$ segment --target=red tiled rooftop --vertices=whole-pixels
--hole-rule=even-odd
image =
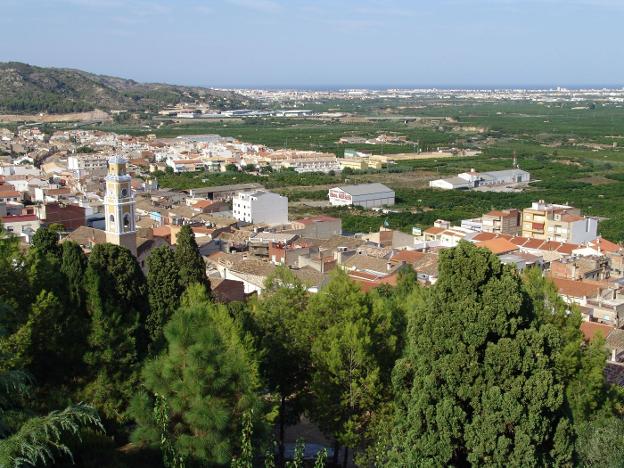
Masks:
[[[595,282],[572,280],[567,279],[550,277],[550,279],[556,286],[560,294],[571,297],[585,297],[592,298],[597,296],[604,287]]]
[[[476,243],[478,247],[486,248],[496,255],[515,251],[520,248],[515,244],[506,239],[500,238],[496,238],[485,241]]]
[[[490,240],[495,238],[498,236],[494,233],[484,232],[480,232],[471,239],[476,242],[481,242]]]
[[[523,248],[536,249],[540,249],[541,247],[544,243],[544,241],[539,239],[529,239],[526,243],[522,245]]]
[[[425,255],[423,252],[415,251],[402,250],[394,254],[390,260],[399,262],[404,261],[408,263],[412,263],[420,259]]]
[[[593,341],[599,334],[606,339],[609,334],[616,328],[609,325],[593,322],[583,321],[580,326],[580,329],[584,336],[585,341]]]
[[[152,229],[152,232],[154,236],[159,237],[166,237],[171,235],[171,230],[169,226],[160,226]]]
[[[434,226],[435,227],[430,227],[425,230],[424,233],[428,234],[432,234],[435,235],[440,234],[446,230],[443,228],[436,227]]]

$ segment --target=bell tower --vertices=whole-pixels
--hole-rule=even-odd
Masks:
[[[112,156],[108,162],[108,174],[105,179],[106,183],[106,194],[104,199],[106,227],[106,238],[107,242],[125,247],[131,251],[133,255],[136,255],[136,235],[135,212],[135,202],[131,187],[131,178],[127,173],[127,162],[122,156]]]

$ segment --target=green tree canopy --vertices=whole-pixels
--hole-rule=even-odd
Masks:
[[[256,394],[259,383],[258,370],[251,350],[240,337],[239,330],[224,307],[201,299],[201,293],[189,295],[190,301],[177,311],[165,328],[165,336],[168,346],[164,354],[146,364],[142,373],[142,379],[147,392],[136,397],[133,401],[131,411],[137,422],[137,427],[133,435],[133,440],[147,442],[158,447],[164,439],[171,441],[174,451],[190,463],[203,466],[228,463],[236,451],[244,413],[252,409],[256,415],[261,414],[260,401]],[[162,400],[166,409],[166,431],[163,435],[154,417],[155,397]]]
[[[203,285],[210,291],[208,279],[206,275],[206,266],[198,248],[191,226],[185,224],[180,230],[177,236],[175,250],[175,257],[178,269],[181,286],[185,289],[191,284],[196,283]]]
[[[90,319],[90,329],[88,338],[89,350],[84,356],[90,372],[90,380],[85,390],[85,395],[109,420],[124,421],[126,405],[135,393],[140,361],[145,352],[147,342],[144,330],[144,321],[147,314],[147,290],[144,276],[134,256],[125,248],[111,244],[98,244],[91,252],[85,277],[87,308]]]
[[[307,289],[288,267],[280,266],[266,279],[263,294],[252,306],[252,318],[257,345],[262,354],[261,371],[271,391],[276,392],[280,400],[280,422],[279,427],[280,455],[283,456],[283,444],[285,425],[292,419],[297,420],[301,410],[301,397],[307,389],[310,379],[310,345],[302,325],[308,301]],[[287,405],[290,410],[291,419],[287,416]]]
[[[448,465],[453,464],[535,466],[572,463],[573,423],[566,410],[566,382],[558,369],[558,359],[565,345],[564,332],[550,321],[540,320],[519,276],[514,269],[502,265],[494,255],[467,243],[461,243],[457,248],[445,250],[440,255],[438,282],[432,288],[419,290],[409,315],[408,342],[405,357],[398,361],[394,373],[397,409],[392,440],[391,462],[398,466]]]
[[[169,246],[162,246],[153,250],[148,258],[148,271],[147,280],[149,296],[150,313],[147,318],[146,325],[147,331],[152,342],[154,351],[161,349],[164,343],[163,328],[178,307],[184,289],[181,284],[174,252]]]

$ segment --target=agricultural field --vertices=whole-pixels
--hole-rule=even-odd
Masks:
[[[578,206],[587,214],[603,217],[600,229],[605,238],[624,242],[624,108],[616,105],[597,105],[593,103],[475,102],[417,102],[411,103],[377,100],[372,102],[344,101],[305,105],[312,110],[349,112],[349,118],[329,120],[306,118],[278,118],[212,121],[191,121],[187,123],[164,124],[158,129],[116,126],[100,128],[128,133],[154,133],[161,137],[193,134],[214,133],[277,148],[283,147],[336,153],[340,158],[346,148],[367,150],[379,155],[413,151],[416,147],[423,151],[446,147],[479,149],[479,156],[400,161],[383,169],[343,174],[301,174],[281,172],[258,175],[242,173],[163,175],[160,179],[161,186],[181,189],[202,186],[246,182],[260,182],[268,188],[286,194],[294,203],[290,214],[297,216],[323,213],[340,216],[345,230],[352,232],[375,230],[385,221],[393,228],[410,231],[413,226],[428,227],[438,218],[454,221],[477,216],[493,208],[522,208],[539,199]],[[447,192],[428,189],[427,182],[432,179],[452,175],[474,168],[479,171],[497,170],[511,168],[514,155],[520,167],[531,172],[534,182],[522,193]],[[354,209],[321,207],[316,202],[306,206],[305,200],[326,200],[327,189],[335,184],[370,182],[383,182],[397,191],[397,213],[381,214]],[[356,136],[372,138],[382,133],[404,135],[409,143],[376,145],[336,143],[341,137]]]

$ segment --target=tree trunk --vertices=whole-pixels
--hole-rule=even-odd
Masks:
[[[343,465],[343,468],[347,468],[348,460],[348,452],[349,450],[347,446],[345,446],[344,449]]]
[[[281,397],[280,410],[279,445],[279,449],[278,460],[279,466],[285,466],[285,461],[284,457],[285,453],[284,441],[285,437],[285,397],[283,394]]]
[[[340,446],[338,441],[335,441],[334,446],[333,461],[333,465],[338,467],[339,453]]]

